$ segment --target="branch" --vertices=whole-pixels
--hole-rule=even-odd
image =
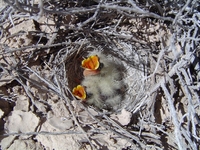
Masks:
[[[138,17],[150,17],[154,18],[168,21],[172,22],[173,20],[172,18],[168,17],[163,17],[158,15],[154,13],[153,13],[143,10],[135,5],[133,6],[132,4],[132,8],[128,7],[124,7],[116,5],[103,4],[102,3],[101,8],[114,10],[118,12],[123,11],[121,12],[135,13],[141,16]]]
[[[180,131],[178,119],[176,114],[176,110],[175,110],[171,96],[166,87],[163,81],[161,84],[161,86],[162,88],[168,101],[170,112],[174,126],[175,130],[174,128],[174,136],[175,134],[177,144],[180,150],[185,149],[182,147],[186,147],[182,144],[184,144],[183,141],[181,134],[181,129]]]

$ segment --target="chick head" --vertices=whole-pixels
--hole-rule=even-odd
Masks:
[[[99,58],[97,55],[91,55],[93,56],[89,56],[86,60],[85,58],[82,62],[82,67],[86,69],[87,70],[97,70],[98,69],[100,65]]]
[[[75,97],[84,101],[85,101],[86,97],[86,95],[85,88],[83,86],[79,85],[78,86],[73,88],[72,93]]]

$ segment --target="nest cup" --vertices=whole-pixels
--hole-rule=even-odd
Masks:
[[[113,49],[99,47],[89,46],[82,46],[82,49],[78,51],[73,51],[69,58],[67,58],[66,67],[68,71],[67,74],[68,81],[68,85],[71,91],[78,85],[82,85],[86,88],[87,97],[85,102],[89,105],[101,109],[105,109],[109,111],[119,111],[125,108],[126,109],[133,110],[136,105],[140,102],[139,100],[144,93],[142,92],[138,96],[138,90],[140,89],[145,90],[141,86],[145,87],[144,82],[141,84],[142,79],[144,72],[138,69],[138,67],[131,65],[129,60],[128,63],[121,58],[119,53],[112,50]],[[103,63],[103,67],[100,74],[92,76],[84,77],[83,72],[84,70],[81,65],[82,60],[92,55],[98,55],[100,59],[100,63]],[[135,81],[131,80],[134,79]],[[133,75],[134,72],[134,77]]]
[[[85,99],[84,101],[85,103],[93,106],[100,109],[113,110],[117,110],[121,108],[122,102],[124,100],[125,90],[126,92],[125,85],[123,79],[126,73],[125,68],[118,58],[114,57],[113,55],[109,54],[109,50],[108,50],[104,48],[104,50],[99,50],[98,51],[96,47],[89,46],[91,47],[86,46],[79,51],[75,51],[70,57],[70,58],[66,64],[66,67],[68,71],[67,73],[68,83],[71,91],[78,85],[83,85],[85,88],[87,95],[86,101]],[[92,55],[96,55],[99,57],[101,65],[100,66],[100,73],[96,75],[92,75],[86,76],[83,75],[84,70],[81,66],[81,62],[86,58]]]

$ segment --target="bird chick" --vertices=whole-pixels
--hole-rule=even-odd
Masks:
[[[79,99],[84,100],[86,99],[86,93],[84,87],[80,85],[78,85],[78,86],[73,88],[72,93],[75,97]]]
[[[90,69],[86,68],[86,70],[92,70],[93,72],[91,76],[91,74],[83,75],[85,76],[81,84],[84,86],[87,94],[87,98],[86,101],[87,103],[95,106],[101,109],[103,108],[110,109],[116,108],[121,103],[122,97],[121,93],[119,92],[121,89],[123,83],[121,79],[121,73],[119,69],[118,71],[118,67],[119,63],[115,62],[114,61],[111,57],[108,57],[103,54],[99,52],[92,52],[88,58],[83,61],[90,60],[87,62],[91,61],[89,66],[96,66],[93,63],[99,64],[99,66],[94,69]],[[97,56],[99,58],[98,59],[95,57],[95,61],[96,60],[100,61],[98,63],[92,60],[92,56]],[[88,64],[84,64],[85,67]],[[101,68],[98,67],[102,66],[101,67]]]
[[[86,60],[85,58],[82,62],[82,67],[86,69],[87,70],[97,70],[98,69],[100,65],[99,61],[99,57],[96,55],[91,55],[93,56],[89,56]]]

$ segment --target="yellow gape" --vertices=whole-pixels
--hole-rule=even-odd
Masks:
[[[94,56],[89,56],[88,58],[83,60],[82,63],[82,67],[88,70],[97,70],[98,69],[100,65],[99,61],[99,57],[96,55],[92,55]]]
[[[83,100],[87,99],[86,98],[86,93],[84,87],[80,85],[78,85],[78,86],[73,88],[72,94],[77,98]]]

